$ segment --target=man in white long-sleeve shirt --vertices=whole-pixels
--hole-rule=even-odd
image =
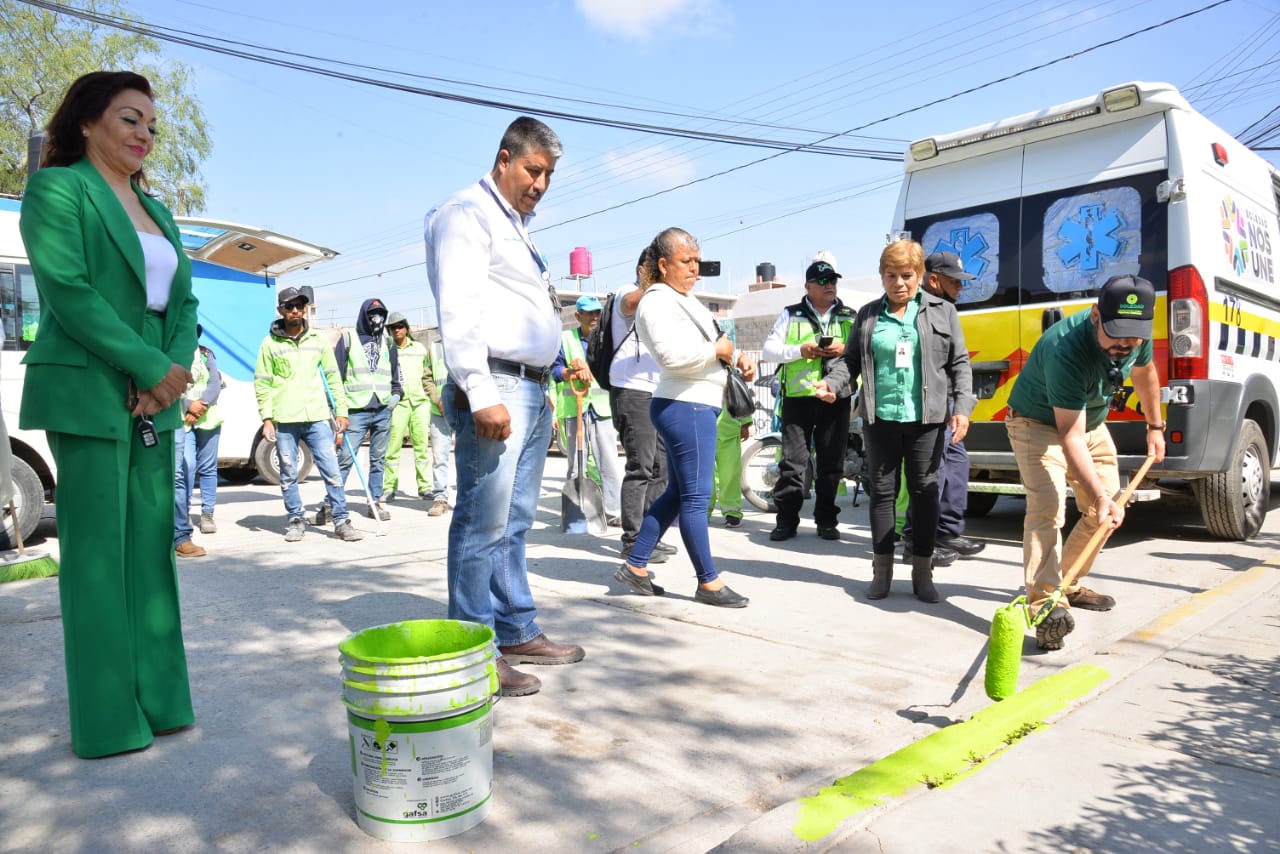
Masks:
[[[438,311],[439,327],[450,375],[441,393],[444,414],[454,431],[458,494],[449,534],[448,574],[449,617],[493,626],[500,654],[498,669],[503,696],[529,695],[540,688],[540,679],[513,668],[517,664],[567,664],[582,660],[585,654],[580,646],[553,643],[539,628],[527,574],[524,538],[534,519],[553,418],[546,391],[551,365],[560,349],[561,312],[546,263],[529,236],[528,223],[547,187],[563,147],[555,133],[539,120],[521,116],[506,129],[492,171],[427,214],[425,228],[427,270]]]

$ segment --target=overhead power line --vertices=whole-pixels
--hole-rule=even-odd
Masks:
[[[604,117],[509,102],[407,84],[326,68],[300,61],[303,58],[351,67],[370,68],[340,61],[309,56],[261,45],[206,36],[97,13],[46,0],[20,0],[26,4],[100,25],[123,30],[159,40],[255,62],[356,83],[455,102],[598,126],[671,137],[712,141],[732,145],[877,160],[901,160],[901,154],[895,150],[856,148],[820,144],[845,135],[838,133],[826,133],[819,142],[809,143],[725,134]],[[389,69],[376,69],[384,73],[407,74]],[[656,112],[650,109],[619,107],[646,112]],[[261,52],[275,53],[280,56],[264,56]],[[222,46],[208,43],[212,41],[224,42]]]

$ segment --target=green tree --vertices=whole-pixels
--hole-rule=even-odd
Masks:
[[[153,152],[147,157],[146,172],[154,190],[177,215],[191,215],[204,211],[205,191],[199,168],[212,149],[206,122],[192,91],[190,68],[161,57],[157,41],[140,35],[64,16],[11,0],[0,0],[0,111],[0,192],[19,194],[26,182],[28,137],[44,127],[72,81],[88,71],[126,69],[142,74],[151,82],[156,103],[159,132]],[[78,6],[90,12],[116,17],[125,17],[116,0],[81,0]]]

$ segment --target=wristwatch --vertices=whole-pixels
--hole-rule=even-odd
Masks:
[[[1164,423],[1157,425],[1147,422],[1147,431],[1156,431],[1163,432],[1166,428],[1168,424]]]

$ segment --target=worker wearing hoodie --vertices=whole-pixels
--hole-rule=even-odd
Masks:
[[[385,328],[388,312],[382,300],[374,298],[364,301],[357,316],[355,329],[346,329],[335,345],[334,352],[343,383],[349,421],[348,431],[339,450],[341,477],[344,488],[354,459],[350,450],[359,448],[365,436],[369,434],[369,463],[366,486],[370,518],[386,520],[391,518],[383,503],[383,486],[386,452],[391,431],[392,413],[402,396],[397,350]],[[323,522],[326,507],[321,507],[318,515]]]

